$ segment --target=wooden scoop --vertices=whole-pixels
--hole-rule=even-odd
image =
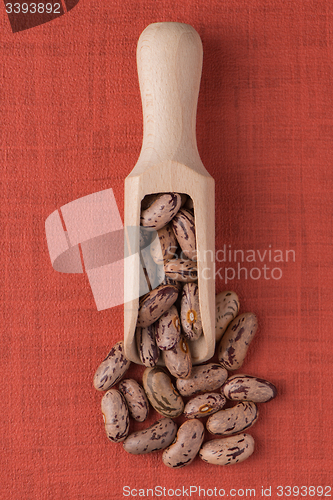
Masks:
[[[148,26],[140,36],[137,48],[137,63],[142,102],[144,128],[142,149],[136,165],[125,181],[125,230],[132,226],[140,226],[140,212],[141,200],[148,194],[168,192],[184,193],[193,198],[196,232],[198,282],[203,333],[199,339],[189,343],[194,364],[200,363],[212,357],[215,349],[215,217],[214,180],[207,172],[201,160],[197,149],[195,127],[196,113],[202,66],[202,44],[198,33],[189,25],[178,23],[155,23]],[[125,355],[131,360],[140,364],[136,346],[135,333],[139,303],[139,236],[134,241],[127,239],[131,258],[125,258],[124,283],[125,302],[124,311],[124,339]]]

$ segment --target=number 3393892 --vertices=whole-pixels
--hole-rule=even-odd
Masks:
[[[11,15],[12,13],[17,14],[23,13],[24,14],[31,13],[31,14],[35,13],[46,14],[44,13],[51,14],[61,14],[60,7],[61,9],[61,4],[59,3],[52,4],[50,3],[43,4],[45,3],[6,3],[6,12]]]

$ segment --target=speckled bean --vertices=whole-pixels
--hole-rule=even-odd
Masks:
[[[197,280],[197,267],[196,263],[191,260],[177,259],[171,259],[173,260],[166,261],[164,267],[164,271],[166,276],[177,281],[188,282],[192,282]]]
[[[178,416],[183,412],[184,404],[180,395],[174,387],[168,374],[161,368],[156,366],[152,368],[146,368],[143,374],[143,386],[147,396],[151,404],[156,411],[165,416],[173,418]]]
[[[216,322],[215,326],[216,338],[216,342],[219,342],[223,335],[229,324],[238,314],[240,305],[238,297],[236,293],[231,291],[226,291],[219,293],[216,297]]]
[[[157,236],[152,242],[150,246],[150,252],[152,258],[156,264],[163,264],[165,261],[173,258],[178,247],[177,241],[171,226],[170,224],[169,224],[157,231]]]
[[[118,341],[110,351],[104,361],[100,364],[95,373],[93,381],[94,387],[98,390],[102,391],[106,391],[114,385],[121,379],[128,369],[130,365],[130,361],[126,358],[125,359],[123,341]]]
[[[145,366],[150,367],[155,366],[159,358],[160,352],[157,346],[155,336],[155,324],[153,324],[145,328],[136,327],[136,334],[135,332],[138,353],[141,361]]]
[[[164,418],[159,420],[151,426],[149,428],[130,434],[124,442],[123,446],[126,451],[132,454],[144,454],[160,450],[166,448],[175,438],[177,430],[177,426],[174,421],[169,418]]]
[[[128,434],[129,430],[129,414],[127,405],[124,397],[121,392],[115,389],[111,389],[104,394],[101,403],[101,408],[107,436],[110,441],[116,442],[120,442],[124,440]]]
[[[226,369],[231,371],[239,369],[242,365],[251,342],[257,330],[258,325],[257,316],[253,313],[245,313],[238,316],[230,323],[220,342],[218,349],[218,357],[219,361]]]
[[[145,393],[142,387],[136,380],[132,379],[125,379],[120,382],[118,387],[121,392],[125,398],[128,408],[131,417],[137,421],[141,422],[145,421],[148,415],[149,411],[149,404]]]
[[[162,460],[165,465],[171,468],[181,468],[191,463],[198,453],[202,444],[204,437],[204,425],[198,420],[185,421],[180,427],[179,427],[175,441],[163,452]]]
[[[202,392],[210,392],[220,388],[227,378],[228,375],[226,369],[216,363],[209,363],[205,365],[193,366],[191,376],[187,379],[177,379],[176,386],[179,392],[183,396],[190,396]]]
[[[204,443],[200,450],[199,455],[204,462],[217,465],[230,465],[242,462],[252,455],[254,448],[254,441],[251,435],[245,434],[219,439],[215,439]]]
[[[171,222],[171,226],[184,255],[195,262],[197,258],[196,239],[194,215],[190,211],[185,208],[181,208],[174,217]]]
[[[183,288],[181,298],[181,322],[183,330],[184,336],[189,340],[197,340],[201,336],[202,332],[202,325],[200,309],[199,298],[199,291],[197,283],[186,283]]]
[[[161,316],[156,323],[155,333],[157,346],[162,350],[166,350],[170,349],[175,346],[180,339],[180,331],[181,331],[179,315],[178,315],[177,307],[173,306]]]
[[[178,289],[172,285],[161,285],[150,292],[145,296],[140,300],[137,324],[138,327],[145,327],[149,326],[153,323],[166,311],[174,304],[178,296]]]
[[[185,406],[183,414],[187,418],[199,418],[207,416],[219,411],[223,408],[226,402],[226,398],[220,394],[211,392],[199,395],[187,402]]]
[[[140,224],[147,228],[155,229],[156,231],[160,229],[170,222],[170,221],[176,214],[180,208],[181,204],[181,198],[180,194],[176,193],[163,193],[156,196],[156,198],[152,198],[152,203],[146,208],[141,211]]]
[[[223,435],[225,436],[239,433],[252,426],[257,421],[259,414],[257,407],[254,402],[241,402],[233,407],[222,410],[209,417],[206,423],[206,428],[211,434],[218,435]]]
[[[224,394],[228,399],[240,401],[251,401],[257,403],[269,401],[275,397],[277,393],[276,387],[270,382],[260,378],[253,376],[241,374],[236,374],[229,378],[223,386],[223,390]]]
[[[171,374],[175,377],[183,378],[187,378],[191,375],[192,363],[191,355],[189,347],[186,340],[182,336],[180,339],[171,349],[162,351],[162,358],[167,368]]]

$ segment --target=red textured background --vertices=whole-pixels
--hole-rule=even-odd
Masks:
[[[13,34],[2,4],[1,8],[0,73],[1,127],[0,131],[1,179],[1,333],[0,342],[1,410],[0,499],[105,500],[123,498],[122,488],[187,487],[195,485],[205,488],[256,488],[259,499],[261,486],[272,486],[272,498],[277,498],[277,485],[332,486],[332,249],[333,9],[332,1],[224,0],[199,1],[111,0],[107,2],[82,0],[70,13],[42,26]],[[261,325],[242,370],[268,379],[278,386],[278,398],[260,407],[260,419],[249,432],[256,440],[256,453],[245,463],[227,468],[206,465],[198,458],[187,469],[171,470],[162,465],[159,454],[137,457],[126,454],[121,446],[107,442],[100,412],[101,395],[92,388],[93,373],[112,345],[123,336],[122,307],[97,313],[85,276],[59,274],[51,268],[43,225],[48,215],[67,202],[112,186],[123,217],[124,181],[138,158],[142,133],[141,105],[136,73],[135,50],[138,37],[147,24],[159,21],[178,21],[192,24],[201,36],[205,52],[197,122],[198,147],[204,164],[216,182],[216,249],[231,245],[232,249],[295,250],[295,261],[265,265],[282,268],[282,279],[235,279],[226,285],[220,277],[216,282],[217,292],[230,287],[239,294],[242,312],[256,311]],[[259,262],[243,264],[248,269],[264,266]],[[234,267],[234,263],[218,263],[218,267]]]

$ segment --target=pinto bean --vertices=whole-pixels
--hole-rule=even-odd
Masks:
[[[228,438],[215,439],[204,443],[200,450],[199,455],[203,461],[211,464],[222,465],[229,465],[241,462],[248,458],[254,452],[254,441],[252,436],[244,433],[236,436],[226,437]]]
[[[114,442],[120,442],[124,440],[128,434],[129,430],[129,413],[125,398],[122,393],[115,389],[109,389],[104,395],[101,402],[101,408],[105,425],[105,428],[108,439]]]
[[[199,291],[197,283],[186,283],[183,288],[181,298],[181,321],[183,330],[185,337],[189,340],[197,340],[201,335],[203,330],[202,327],[199,298]]]
[[[94,386],[97,390],[103,391],[107,390],[117,383],[121,379],[128,369],[130,365],[130,361],[126,358],[124,354],[124,350],[123,341],[119,341],[112,348],[103,362],[100,364],[95,373],[93,382]]]
[[[174,304],[178,296],[178,289],[172,285],[160,285],[143,297],[143,298],[140,302],[137,323],[137,327],[145,327],[149,326],[153,323]]]
[[[222,409],[226,402],[226,398],[220,394],[211,392],[209,393],[201,394],[188,401],[184,409],[184,416],[188,418],[199,418],[207,416],[217,412]]]
[[[226,291],[219,293],[216,297],[216,323],[215,327],[216,337],[216,342],[218,343],[222,337],[229,324],[238,314],[240,305],[238,297],[236,293],[231,291]]]
[[[118,387],[121,392],[125,398],[128,408],[131,417],[137,421],[141,422],[145,421],[148,415],[149,411],[149,404],[145,393],[142,387],[136,380],[132,379],[125,379],[120,382]]]
[[[257,330],[258,324],[256,315],[252,313],[246,313],[236,317],[232,322],[231,322],[222,338],[218,348],[218,358],[220,363],[228,370],[232,371],[240,368],[242,365],[251,342]]]
[[[229,378],[224,384],[223,389],[224,394],[228,399],[240,401],[251,401],[256,403],[269,401],[277,395],[276,387],[272,383],[260,378],[254,376],[238,374]]]
[[[159,358],[160,352],[157,346],[155,336],[155,324],[153,324],[145,328],[136,327],[136,334],[135,332],[138,353],[141,361],[145,366],[150,367],[155,366]]]
[[[206,428],[211,434],[224,436],[229,435],[236,434],[243,431],[253,425],[257,421],[259,414],[257,407],[254,402],[241,402],[233,407],[222,410],[209,417],[206,423]]]
[[[170,378],[162,368],[157,366],[152,368],[146,368],[143,374],[143,386],[147,396],[151,404],[156,411],[165,416],[173,418],[178,416],[183,412],[184,404],[180,395],[176,390],[173,385]]]
[[[220,388],[227,378],[228,375],[226,370],[220,365],[216,363],[207,363],[209,364],[195,366],[192,368],[192,372],[190,377],[186,379],[178,378],[176,382],[176,386],[179,392],[183,396],[190,396],[201,392],[212,391]]]
[[[181,468],[191,463],[198,453],[202,444],[204,437],[204,425],[198,420],[185,421],[180,427],[179,427],[175,441],[163,452],[162,460],[165,465],[171,468]]]
[[[186,379],[191,375],[192,363],[190,351],[189,347],[186,340],[182,336],[180,339],[171,349],[162,351],[162,358],[166,366],[169,371],[174,377],[178,377]]]
[[[174,440],[177,430],[177,426],[174,421],[169,418],[163,418],[154,423],[153,425],[146,429],[130,434],[126,439],[123,444],[124,449],[131,454],[144,454],[160,450],[166,448]]]
[[[162,350],[167,350],[172,348],[176,345],[180,338],[180,320],[176,306],[173,306],[161,316],[156,323],[156,331],[155,329],[157,347]]]
[[[197,273],[197,268],[196,263],[191,260],[177,259],[171,259],[173,260],[166,261],[164,267],[164,271],[166,276],[177,281],[188,282],[192,282],[198,280]]]
[[[194,215],[190,211],[185,208],[181,208],[174,217],[171,222],[171,226],[184,255],[191,260],[196,261],[197,259],[196,238],[195,227],[195,222]]]
[[[156,198],[152,197],[150,201],[151,201],[147,208],[143,209],[141,213],[140,222],[141,225],[147,228],[158,230],[165,226],[173,218],[180,208],[181,204],[181,198],[180,194],[176,193],[163,193],[156,196]],[[145,204],[142,205],[146,206]]]

